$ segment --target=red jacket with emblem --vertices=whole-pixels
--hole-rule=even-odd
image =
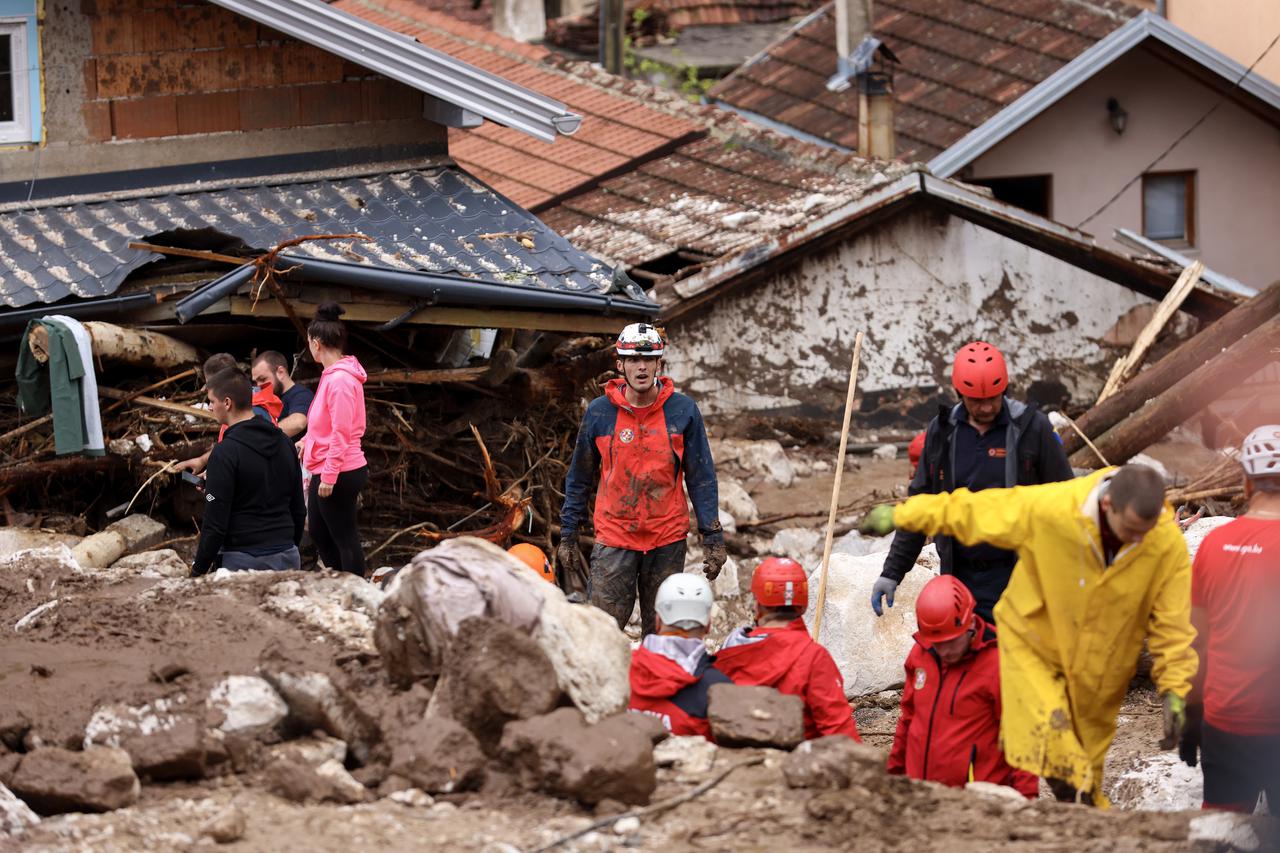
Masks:
[[[724,541],[718,523],[718,493],[714,466],[701,413],[690,398],[675,392],[671,378],[659,377],[660,391],[654,404],[636,409],[625,400],[623,378],[609,381],[604,395],[591,402],[581,425],[567,475],[561,517],[562,537],[577,534],[586,509],[588,491],[598,469],[599,481],[594,514],[595,540],[606,546],[646,552],[684,539],[689,530],[685,485],[705,543]]]
[[[678,736],[700,736],[711,739],[707,713],[709,687],[718,683],[730,683],[730,679],[715,667],[701,640],[690,638],[652,634],[645,637],[641,646],[633,651],[630,670],[631,695],[628,710],[644,713],[658,718],[668,732]]]
[[[845,697],[842,677],[829,652],[810,637],[803,619],[796,619],[783,628],[741,628],[729,636],[716,658],[716,666],[736,684],[771,686],[783,693],[801,697],[805,704],[805,734],[808,739],[841,733],[860,741],[849,703]]]
[[[958,663],[944,667],[936,653],[920,644],[919,634],[905,664],[905,686],[901,701],[901,713],[887,767],[889,773],[961,787],[972,779],[1013,787],[1031,800],[1038,796],[1038,776],[1007,765],[999,741],[1001,709],[998,652],[995,628],[979,618],[970,653]]]

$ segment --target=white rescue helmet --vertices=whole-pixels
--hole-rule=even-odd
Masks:
[[[693,628],[709,626],[714,598],[709,582],[702,574],[681,572],[670,576],[660,585],[656,595],[655,609],[663,624],[687,630]]]
[[[1246,474],[1251,477],[1266,477],[1273,476],[1280,477],[1280,425],[1273,425],[1260,426],[1251,432],[1244,440],[1242,445],[1241,462]]]
[[[625,327],[619,335],[616,344],[616,354],[618,358],[629,357],[662,357],[665,349],[665,342],[656,327],[647,323],[634,323]]]

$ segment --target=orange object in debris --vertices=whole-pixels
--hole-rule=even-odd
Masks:
[[[921,431],[914,436],[907,449],[909,462],[911,467],[911,476],[914,477],[924,450],[926,435],[926,431]]]
[[[518,543],[510,548],[507,552],[528,566],[536,572],[545,580],[554,584],[556,581],[554,572],[549,561],[542,550],[529,543]]]

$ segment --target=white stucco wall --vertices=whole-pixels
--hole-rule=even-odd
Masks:
[[[1062,381],[1076,401],[1095,397],[1118,351],[1099,342],[1125,313],[1151,301],[1132,291],[949,214],[916,209],[896,217],[761,284],[724,295],[703,311],[668,326],[672,347],[667,367],[679,387],[695,396],[704,412],[718,414],[767,413],[822,417],[842,412],[855,331],[866,332],[859,389],[866,392],[949,384],[950,361],[959,345],[976,338],[996,343],[1008,357],[1015,393],[1037,380]]]

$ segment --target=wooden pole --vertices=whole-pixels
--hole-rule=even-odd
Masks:
[[[1077,418],[1080,431],[1091,436],[1100,436],[1143,405],[1148,400],[1158,395],[1217,355],[1224,349],[1280,312],[1280,280],[1248,301],[1241,304],[1136,376],[1116,393]],[[1065,451],[1069,456],[1086,446],[1078,435],[1070,433],[1063,436]]]
[[[190,415],[196,418],[216,421],[217,417],[208,410],[165,401],[117,389],[99,386],[98,391],[101,397],[118,400],[128,400],[130,403],[179,414]]]
[[[1186,267],[1173,287],[1159,304],[1156,310],[1135,340],[1129,353],[1117,360],[1098,398],[1098,403],[1111,396],[1134,375],[1160,332],[1177,311],[1198,282],[1204,269],[1204,264],[1197,260]]]
[[[1280,316],[1279,314],[1233,343],[1215,357],[1187,375],[1096,439],[1097,449],[1119,464],[1146,448],[1272,361],[1280,357]],[[1069,459],[1074,467],[1097,467],[1095,453],[1087,448],[1075,452]]]
[[[102,322],[88,321],[83,324],[91,340],[93,354],[99,358],[116,360],[137,366],[168,369],[196,363],[199,359],[197,351],[193,346],[166,335]],[[35,325],[28,337],[28,346],[37,360],[44,364],[48,359],[48,330],[42,325]]]
[[[864,333],[860,331],[856,333],[849,377],[846,401],[830,506],[821,565],[821,572],[816,602],[813,636],[815,641],[819,640],[824,609],[829,562],[833,541],[834,529],[839,500],[850,423],[857,382],[857,376]]]

